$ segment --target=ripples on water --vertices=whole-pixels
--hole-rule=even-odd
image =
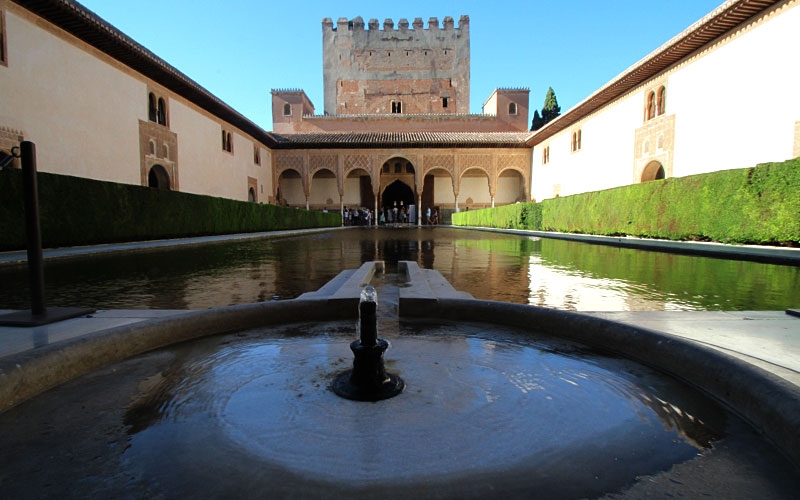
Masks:
[[[439,271],[458,289],[472,293],[476,298],[583,311],[622,310],[781,310],[800,305],[800,270],[796,267],[650,252],[565,241],[438,227],[393,229],[355,228],[303,236],[212,244],[200,247],[164,249],[120,255],[95,256],[47,263],[45,270],[47,303],[52,306],[85,306],[103,309],[138,308],[169,309],[199,309],[262,301],[289,299],[317,289],[345,269],[353,269],[370,260],[385,260],[388,273],[396,269],[397,260],[410,260]],[[0,268],[0,308],[23,309],[30,307],[25,267]]]
[[[328,482],[335,490],[343,479],[357,485],[429,486],[446,478],[450,497],[459,497],[451,488],[469,489],[471,483],[490,476],[495,487],[551,489],[563,497],[594,495],[693,458],[723,437],[729,415],[714,403],[678,383],[627,360],[603,357],[565,341],[542,338],[512,329],[470,324],[405,323],[381,334],[391,339],[386,368],[404,377],[408,389],[400,396],[374,405],[342,400],[326,388],[335,375],[352,365],[348,344],[355,335],[351,324],[299,325],[207,339],[174,349],[177,358],[171,369],[143,384],[125,419],[132,437],[124,461],[128,470],[158,485],[158,490],[186,494],[192,483],[205,484],[200,476],[217,470],[216,488],[227,482],[245,490],[255,469],[261,483],[295,474],[300,492],[310,480]]]

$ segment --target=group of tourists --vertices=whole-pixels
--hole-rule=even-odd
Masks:
[[[410,222],[408,208],[402,205],[398,208],[397,206],[389,207],[384,207],[379,218],[381,224],[388,223],[406,223]]]
[[[403,224],[411,222],[409,211],[406,207],[401,205],[400,207],[385,207],[379,212],[378,221],[375,220],[374,212],[366,208],[352,208],[344,207],[342,213],[343,225],[348,226],[369,226],[377,223],[382,224]],[[426,208],[423,224],[432,225],[439,224],[439,217],[437,208]]]
[[[426,209],[425,224],[430,225],[435,225],[439,224],[439,220],[438,209],[433,208],[433,210],[429,207]]]
[[[344,207],[342,215],[343,219],[343,223],[346,227],[351,225],[356,226],[363,225],[368,226],[374,224],[374,212],[366,208],[350,209]]]

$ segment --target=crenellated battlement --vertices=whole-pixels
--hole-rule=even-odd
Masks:
[[[461,15],[457,28],[453,17],[447,16],[440,22],[439,18],[430,17],[426,25],[422,18],[414,18],[412,22],[402,17],[397,23],[389,17],[382,22],[374,18],[365,23],[362,17],[333,19],[325,18],[322,23],[323,53],[323,74],[325,93],[324,111],[329,115],[398,113],[403,114],[429,113],[434,114],[469,113],[469,64],[470,58],[469,37],[469,16]]]
[[[366,25],[362,17],[358,16],[350,20],[343,17],[337,19],[335,24],[331,18],[324,18],[322,21],[323,31],[327,30],[338,33],[372,31],[397,32],[416,31],[425,29],[423,19],[419,17],[415,18],[411,25],[405,17],[399,20],[396,27],[392,19],[386,18],[381,25],[377,19],[370,19]],[[441,28],[437,17],[430,17],[428,20],[427,31],[468,30],[469,24],[469,16],[461,14],[457,28],[453,17],[449,16],[444,17]]]

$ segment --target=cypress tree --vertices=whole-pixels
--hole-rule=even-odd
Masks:
[[[551,121],[560,115],[560,110],[555,93],[550,86],[547,91],[542,112],[542,119],[545,124]]]
[[[535,110],[533,118],[531,127],[530,131],[535,131],[541,128],[544,124],[544,122],[539,113],[538,109],[536,110]]]

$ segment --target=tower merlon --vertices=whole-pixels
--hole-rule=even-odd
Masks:
[[[336,32],[365,31],[365,24],[363,18],[358,16],[350,20],[343,17],[338,18],[335,24],[330,16],[322,19],[323,32],[326,30]],[[469,26],[469,15],[460,15],[458,23],[458,27],[456,28],[453,16],[447,16],[443,19],[441,28],[437,17],[429,17],[427,30],[451,30],[455,29],[468,30]],[[405,17],[399,20],[396,27],[393,19],[387,18],[382,22],[382,31],[396,31],[421,30],[425,29],[423,19],[417,16],[411,24]],[[370,31],[381,29],[381,24],[377,19],[373,18],[366,24],[366,28]]]

